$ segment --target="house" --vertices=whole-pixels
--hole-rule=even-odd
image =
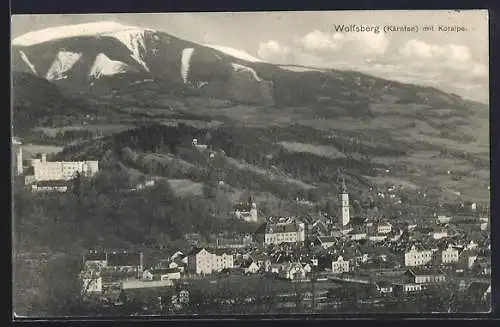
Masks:
[[[279,277],[284,279],[291,280],[301,280],[305,278],[306,273],[304,269],[300,263],[289,263],[284,265],[283,265],[281,269],[278,274],[279,274]]]
[[[393,285],[391,282],[385,281],[377,281],[376,283],[375,281],[375,285],[377,289],[377,291],[381,294],[392,294],[393,292]]]
[[[304,223],[288,222],[283,222],[285,223],[266,224],[264,242],[266,245],[273,244],[278,245],[282,243],[299,243],[305,241],[305,228]]]
[[[271,261],[267,256],[263,255],[256,254],[251,256],[252,261],[253,261],[258,265],[260,269],[264,271],[268,271],[271,264]]]
[[[440,215],[437,217],[437,222],[441,224],[446,224],[450,222],[452,218],[453,217],[448,216]]]
[[[459,261],[459,257],[460,251],[451,244],[450,245],[449,243],[447,248],[441,252],[441,262],[444,264],[453,264],[458,262]]]
[[[177,280],[181,278],[181,271],[177,268],[160,268],[158,269],[148,269],[143,272],[142,279],[145,280]]]
[[[182,273],[184,272],[186,267],[185,268],[186,264],[182,263],[182,261],[173,261],[168,263],[168,268],[173,269],[177,269]]]
[[[383,222],[377,225],[377,227],[376,232],[377,230],[377,234],[387,234],[392,232],[393,226],[388,222]]]
[[[337,237],[331,236],[317,236],[314,242],[315,245],[320,246],[325,249],[327,249],[331,247],[337,243],[339,239]]]
[[[477,250],[473,249],[464,249],[459,255],[459,259],[458,263],[462,268],[471,269],[472,269],[474,263],[478,256],[478,254]]]
[[[81,281],[82,279],[82,287],[81,294],[84,295],[88,295],[92,294],[101,293],[103,290],[103,281],[101,276],[95,276],[83,275]]]
[[[337,274],[341,274],[347,272],[349,272],[349,261],[344,260],[344,259],[342,256],[338,256],[332,260],[332,273]]]
[[[304,264],[306,265],[303,265],[304,270],[306,274],[307,274],[311,273],[312,269],[312,264],[308,263]]]
[[[126,251],[118,252],[114,251],[107,254],[107,263],[106,268],[110,270],[124,272],[137,273],[139,278],[143,271],[143,252],[130,252]]]
[[[376,242],[377,243],[382,242],[386,240],[388,236],[385,234],[371,234],[367,235],[368,240],[372,242]]]
[[[234,258],[232,254],[227,253],[224,251],[215,250],[211,250],[211,252],[204,248],[194,248],[188,255],[188,272],[198,274],[210,274],[214,272],[219,272],[225,269],[229,269],[234,268]]]
[[[240,266],[243,270],[245,274],[253,274],[257,273],[260,269],[260,266],[254,261],[249,260],[245,262]]]
[[[423,290],[422,284],[404,283],[394,283],[393,286],[393,293],[397,296],[405,295],[406,294],[419,292]]]
[[[414,244],[410,249],[405,252],[404,256],[404,260],[405,266],[409,266],[411,267],[418,266],[422,266],[427,264],[430,263],[433,258],[433,254],[432,250],[418,249]]]
[[[273,274],[279,274],[282,268],[282,266],[283,265],[274,263],[268,266],[268,270],[267,271]]]
[[[432,235],[433,239],[437,240],[448,237],[448,232],[445,230],[439,230],[432,232]]]
[[[414,284],[430,284],[441,283],[446,281],[446,275],[442,271],[433,269],[428,269],[412,268],[407,270],[405,274],[408,279],[408,281]]]

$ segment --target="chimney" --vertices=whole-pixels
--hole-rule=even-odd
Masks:
[[[41,162],[44,163],[46,162],[46,155],[47,154],[43,153],[41,155]]]

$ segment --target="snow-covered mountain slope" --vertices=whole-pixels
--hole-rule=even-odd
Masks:
[[[114,22],[97,22],[93,23],[89,23],[52,27],[30,32],[22,35],[12,40],[12,46],[30,46],[56,40],[76,37],[89,36],[108,35],[112,33],[122,33],[123,38],[123,31],[132,31],[136,32],[153,31],[148,29],[140,28],[133,26],[128,26]]]
[[[133,71],[133,68],[126,64],[120,61],[112,60],[102,53],[99,53],[96,58],[92,67],[90,71],[90,76],[97,79],[103,76],[110,76],[122,73],[125,73],[129,71]]]
[[[59,51],[57,55],[45,76],[46,80],[60,80],[69,77],[65,74],[82,58],[82,53],[77,53],[66,51]]]
[[[436,103],[445,107],[456,103],[459,99],[438,90],[393,82],[354,72],[327,70],[305,67],[276,65],[265,62],[242,51],[225,46],[205,45],[181,39],[167,33],[146,28],[124,25],[113,22],[92,23],[54,27],[25,34],[13,40],[11,56],[13,71],[30,73],[54,82],[65,92],[85,93],[97,89],[106,92],[128,90],[128,85],[143,85],[135,82],[151,79],[163,85],[159,90],[185,90],[186,88],[205,96],[256,104],[268,104],[301,106],[317,103],[337,107],[351,106],[359,111],[369,110],[368,104],[390,93],[392,97],[415,103]]]
[[[247,61],[252,62],[264,62],[264,61],[253,56],[243,51],[229,47],[209,44],[205,44],[206,47],[212,48],[219,51],[236,58]]]

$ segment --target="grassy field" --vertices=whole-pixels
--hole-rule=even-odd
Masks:
[[[24,152],[29,155],[35,155],[39,153],[52,154],[58,153],[58,152],[62,151],[63,147],[59,146],[48,145],[32,144],[24,144],[26,145],[22,145],[23,152]]]
[[[328,157],[336,159],[337,158],[345,158],[346,156],[342,152],[338,151],[335,147],[320,145],[309,144],[305,143],[283,141],[278,143],[284,147],[287,151],[294,152],[310,153],[315,155]]]
[[[196,183],[190,180],[186,179],[169,179],[168,182],[176,194],[177,196],[200,195],[203,193],[203,184],[199,183]]]
[[[39,127],[35,128],[35,131],[39,131],[44,133],[50,137],[55,137],[59,133],[63,133],[67,131],[88,131],[93,132],[97,134],[107,135],[131,129],[135,127],[134,125],[114,124],[89,124],[87,125],[75,125],[60,127]]]
[[[259,174],[266,175],[269,179],[274,180],[280,180],[285,182],[294,184],[304,188],[305,189],[310,189],[315,187],[315,186],[305,183],[302,181],[281,175],[279,175],[275,172],[258,167],[247,163],[241,160],[238,160],[233,158],[227,157],[227,161],[231,164],[235,166],[240,169],[246,169],[254,172]]]

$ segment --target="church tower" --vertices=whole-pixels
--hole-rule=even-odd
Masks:
[[[349,195],[348,195],[344,177],[342,177],[341,199],[341,220],[342,226],[346,226],[348,224],[350,220],[349,203]]]

